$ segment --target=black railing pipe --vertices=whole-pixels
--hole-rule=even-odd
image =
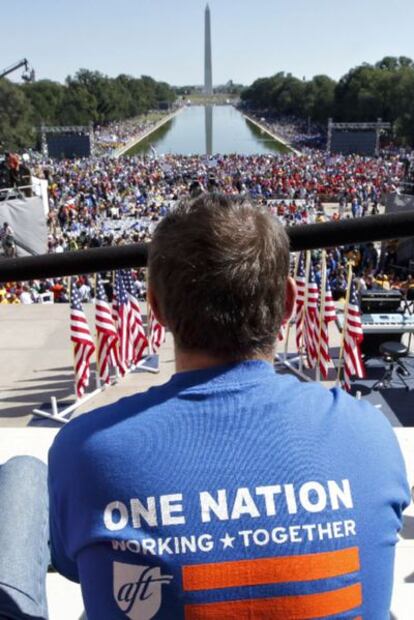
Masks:
[[[13,259],[6,259],[0,262],[0,282],[17,281],[92,273],[120,269],[128,267],[145,267],[147,259],[147,244],[133,244],[123,246],[99,248],[55,254],[49,254]],[[296,226],[287,228],[291,243],[291,251],[324,248],[373,241],[378,241],[414,236],[414,210],[401,213],[366,217],[340,221]]]

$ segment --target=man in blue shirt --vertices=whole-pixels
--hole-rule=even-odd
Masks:
[[[49,455],[50,524],[53,563],[64,576],[81,583],[88,620],[215,619],[360,618],[378,620],[389,618],[395,544],[408,494],[403,461],[391,427],[380,412],[336,389],[330,391],[317,384],[301,383],[296,378],[275,374],[272,363],[275,341],[282,321],[290,317],[295,297],[294,284],[288,276],[289,248],[286,232],[269,214],[245,202],[206,193],[192,202],[180,204],[157,226],[149,253],[149,299],[155,316],[173,333],[177,373],[165,384],[74,420],[59,433]]]

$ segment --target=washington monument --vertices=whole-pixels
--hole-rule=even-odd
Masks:
[[[205,72],[204,93],[210,97],[213,93],[212,68],[211,34],[210,9],[208,3],[205,10]]]

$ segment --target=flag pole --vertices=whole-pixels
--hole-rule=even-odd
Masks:
[[[68,299],[69,305],[70,315],[71,317],[71,310],[72,294],[73,280],[73,276],[69,276],[68,279]],[[75,367],[75,344],[76,343],[72,342],[72,353],[73,359],[74,373],[76,372]],[[78,396],[76,386],[76,378],[75,376],[74,382],[75,402],[78,400]]]
[[[316,380],[320,382],[321,375],[320,371],[321,349],[322,327],[324,319],[325,312],[326,294],[326,282],[327,278],[326,267],[326,252],[327,251],[323,250],[321,260],[321,276],[322,274],[321,283],[321,301],[320,305],[319,328],[318,347],[318,351],[316,371]]]
[[[94,295],[95,303],[95,341],[96,363],[96,386],[97,388],[101,386],[101,372],[99,360],[99,344],[98,333],[96,325],[96,309],[97,291],[98,285],[97,287],[98,275],[95,271],[94,278],[94,287],[95,297]]]
[[[146,268],[145,271],[146,296],[147,314],[147,334],[148,350],[148,354],[149,356],[153,355],[150,328],[150,317],[152,312],[150,306],[148,299],[148,268]]]
[[[303,369],[304,345],[305,339],[304,326],[306,310],[309,296],[309,278],[311,263],[311,252],[306,250],[305,273],[305,280],[304,303],[304,310],[302,314],[301,323],[302,341],[300,345],[299,352],[299,368],[302,373]]]
[[[116,345],[118,352],[118,359],[121,359],[121,352],[119,344],[119,339],[118,326],[117,321],[114,320],[113,308],[114,304],[115,294],[115,277],[116,271],[112,269],[111,273],[112,289],[111,311],[112,317],[114,322],[117,335],[117,341]],[[114,364],[115,372],[115,382],[118,382],[120,373],[119,369],[118,364]]]
[[[344,349],[346,332],[348,316],[350,296],[351,284],[353,272],[352,271],[352,265],[351,261],[348,261],[347,287],[346,297],[344,311],[344,319],[342,333],[342,340],[339,358],[338,363],[338,369],[336,383],[336,387],[339,387],[342,367],[342,363],[344,354]]]
[[[52,420],[61,424],[66,424],[69,420],[67,416],[86,402],[93,398],[102,391],[103,387],[98,387],[92,392],[85,394],[79,398],[76,389],[76,380],[75,382],[75,399],[73,403],[61,411],[58,410],[57,400],[55,396],[51,396],[51,406],[52,412],[41,410],[43,409],[36,408],[32,410],[33,414],[37,416]],[[72,291],[73,283],[73,277],[69,276],[67,280],[69,308],[71,304],[73,295]],[[72,340],[73,358],[75,362],[75,344]]]
[[[137,363],[137,368],[156,374],[160,372],[159,363],[159,355],[155,354],[152,346],[150,324],[150,319],[152,315],[152,311],[148,299],[148,294],[146,296],[147,319],[146,326],[147,346],[148,352],[146,356]],[[147,293],[148,293],[148,269],[146,269],[145,274],[146,289]]]
[[[286,330],[284,348],[284,358],[286,361],[288,352],[287,353],[288,348],[288,344],[290,335],[291,327],[291,316],[288,321]],[[293,278],[296,282],[297,273],[299,264],[300,252],[299,253],[295,253],[295,264],[293,274]]]

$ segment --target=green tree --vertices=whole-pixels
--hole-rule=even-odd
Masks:
[[[15,150],[29,146],[33,144],[35,137],[32,127],[32,121],[33,111],[29,102],[22,88],[3,78],[0,81],[0,143],[2,151]]]
[[[272,81],[276,78],[260,78],[255,80],[252,85],[241,92],[241,99],[245,104],[254,109],[265,109],[269,107],[270,103],[270,94],[272,87]]]
[[[90,122],[95,122],[98,118],[96,98],[81,84],[69,80],[67,85],[61,105],[58,111],[59,124],[64,125],[86,125]]]
[[[312,80],[306,83],[305,92],[305,96],[306,114],[311,117],[312,120],[319,122],[324,122],[329,118],[332,113],[333,108],[336,82],[327,76],[325,75],[317,75],[312,78]]]
[[[406,144],[413,144],[414,138],[414,62],[408,57],[385,57],[374,65],[364,64],[349,71],[338,83],[335,92],[334,116],[337,120],[346,121],[374,121],[378,118],[393,123],[396,137]]]
[[[48,80],[40,80],[40,81],[29,83],[22,85],[22,89],[30,103],[33,111],[33,121],[36,125],[40,125],[41,123],[56,124],[59,122],[58,114],[65,94],[65,87],[61,84]]]

